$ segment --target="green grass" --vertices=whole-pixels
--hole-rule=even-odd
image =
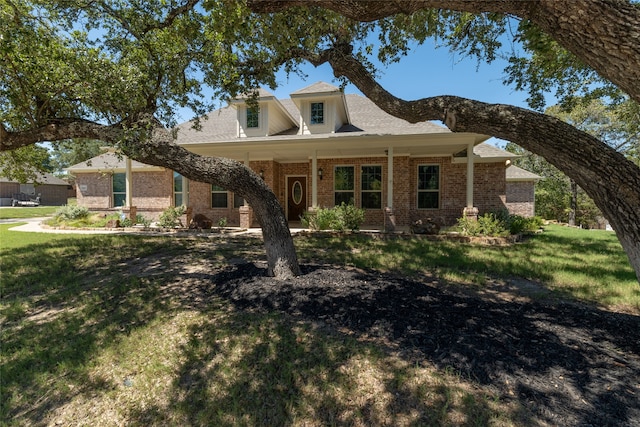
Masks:
[[[320,261],[396,272],[404,274],[432,274],[452,282],[462,282],[482,285],[491,280],[504,281],[524,277],[562,295],[612,308],[640,310],[640,287],[627,257],[614,233],[600,230],[584,230],[554,225],[549,225],[544,233],[532,237],[523,242],[506,246],[486,246],[448,241],[435,241],[417,236],[386,239],[375,239],[361,235],[320,235],[297,241],[300,256],[312,260],[322,257]]]
[[[15,219],[26,218],[43,217],[52,216],[59,207],[55,206],[40,206],[36,207],[0,207],[0,219]]]
[[[42,425],[384,425],[531,425],[526,409],[516,402],[501,402],[491,390],[447,370],[438,370],[427,363],[414,365],[374,344],[280,314],[237,310],[208,291],[213,272],[232,258],[264,259],[263,248],[259,239],[206,238],[123,235],[75,235],[15,232],[0,224],[1,343],[0,366],[1,389],[0,425],[15,426]],[[400,272],[410,275],[433,274],[450,282],[463,281],[476,290],[488,281],[520,277],[532,279],[566,297],[571,296],[614,308],[620,305],[637,309],[640,293],[631,268],[613,234],[551,227],[542,235],[509,247],[484,247],[448,242],[435,242],[416,237],[384,240],[358,235],[333,236],[325,235],[300,236],[295,239],[302,262],[323,262]]]

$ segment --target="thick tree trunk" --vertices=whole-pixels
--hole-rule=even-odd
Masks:
[[[453,96],[441,96],[412,101],[405,101],[395,97],[381,87],[358,60],[351,55],[350,46],[342,46],[324,56],[332,66],[336,76],[346,77],[377,105],[388,113],[412,122],[431,120],[442,120],[449,129],[456,132],[471,132],[490,135],[513,142],[534,153],[542,156],[576,182],[593,200],[610,222],[627,254],[640,282],[640,168],[627,159],[621,154],[597,139],[554,117],[510,105],[490,104]]]
[[[572,179],[570,181],[570,192],[571,196],[569,217],[568,224],[575,227],[576,223],[577,205],[578,189],[577,183]]]
[[[149,141],[143,144],[135,143],[123,151],[132,158],[145,163],[169,168],[192,180],[215,184],[233,192],[246,199],[252,208],[261,227],[267,258],[269,274],[279,279],[286,279],[299,275],[300,271],[295,249],[284,211],[276,196],[260,177],[243,164],[230,159],[200,156],[189,151],[173,143],[169,131],[163,128],[156,128]]]
[[[400,13],[410,14],[422,9],[444,9],[475,13],[492,12],[511,15],[530,20],[552,37],[562,46],[595,70],[604,78],[616,84],[636,101],[640,103],[640,7],[623,0],[525,0],[401,0],[391,1],[347,0],[248,0],[249,7],[258,12],[275,12],[294,6],[306,6],[315,5],[333,10],[356,21],[372,21]]]
[[[284,212],[274,193],[256,174],[242,164],[229,159],[199,156],[173,143],[172,133],[152,119],[143,119],[134,124],[141,129],[153,128],[151,135],[141,135],[144,142],[137,140],[123,146],[123,151],[131,158],[148,164],[169,168],[192,180],[215,184],[234,192],[248,201],[251,206],[262,229],[267,258],[269,273],[277,278],[284,279],[299,275],[300,271],[293,241]],[[50,141],[84,137],[115,143],[129,136],[118,125],[106,126],[87,121],[78,120],[58,121],[40,128],[19,132],[10,132],[0,128],[0,151],[10,150],[44,140]]]

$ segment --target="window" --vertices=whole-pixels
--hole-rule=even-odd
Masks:
[[[185,198],[186,192],[186,181],[183,176],[176,172],[174,172],[174,206],[180,206],[186,203],[186,196]]]
[[[125,173],[114,173],[112,176],[112,193],[113,207],[120,207],[126,205],[126,177]]]
[[[382,209],[382,166],[362,166],[361,171],[361,206],[365,209]]]
[[[418,209],[439,209],[439,192],[440,188],[439,183],[440,168],[439,165],[418,165],[418,183],[417,187]]]
[[[211,187],[212,196],[211,199],[211,208],[228,208],[228,202],[227,191],[223,188],[219,186],[213,185]]]
[[[354,203],[354,192],[355,188],[354,181],[354,166],[336,166],[334,169],[334,197],[335,205],[337,206],[344,202],[345,204]]]
[[[258,128],[259,126],[259,115],[260,111],[259,107],[247,107],[247,128]]]
[[[310,124],[324,124],[324,102],[311,102],[311,109]]]

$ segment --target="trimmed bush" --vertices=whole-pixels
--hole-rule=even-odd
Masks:
[[[532,233],[540,229],[544,223],[543,219],[539,217],[526,218],[518,215],[510,215],[502,213],[487,213],[478,217],[477,221],[466,217],[458,219],[457,229],[463,234],[469,236],[480,236],[497,237],[527,233]]]
[[[183,227],[184,226],[179,218],[186,212],[186,206],[180,206],[178,207],[169,207],[162,212],[157,223],[160,227],[164,228],[168,228]]]
[[[349,230],[353,231],[358,230],[360,226],[364,221],[364,209],[359,208],[351,204],[345,204],[344,202],[340,205],[329,209],[325,208],[320,208],[313,214],[305,212],[301,218],[302,225],[313,230],[331,230],[342,231]]]
[[[88,217],[90,213],[88,208],[82,206],[72,205],[64,205],[59,208],[54,214],[54,218],[60,222],[77,220],[84,219]]]

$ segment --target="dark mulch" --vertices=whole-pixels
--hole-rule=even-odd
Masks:
[[[380,340],[409,358],[427,360],[441,368],[452,368],[473,381],[493,389],[504,399],[516,399],[530,409],[540,421],[554,425],[591,426],[640,426],[640,316],[608,312],[588,305],[572,302],[527,301],[489,297],[440,286],[435,282],[412,280],[388,274],[327,266],[305,266],[303,276],[287,281],[279,281],[266,276],[266,270],[251,264],[241,264],[225,269],[214,276],[215,292],[233,302],[237,307],[280,311],[306,320],[319,321],[331,328],[349,331],[359,337]]]

